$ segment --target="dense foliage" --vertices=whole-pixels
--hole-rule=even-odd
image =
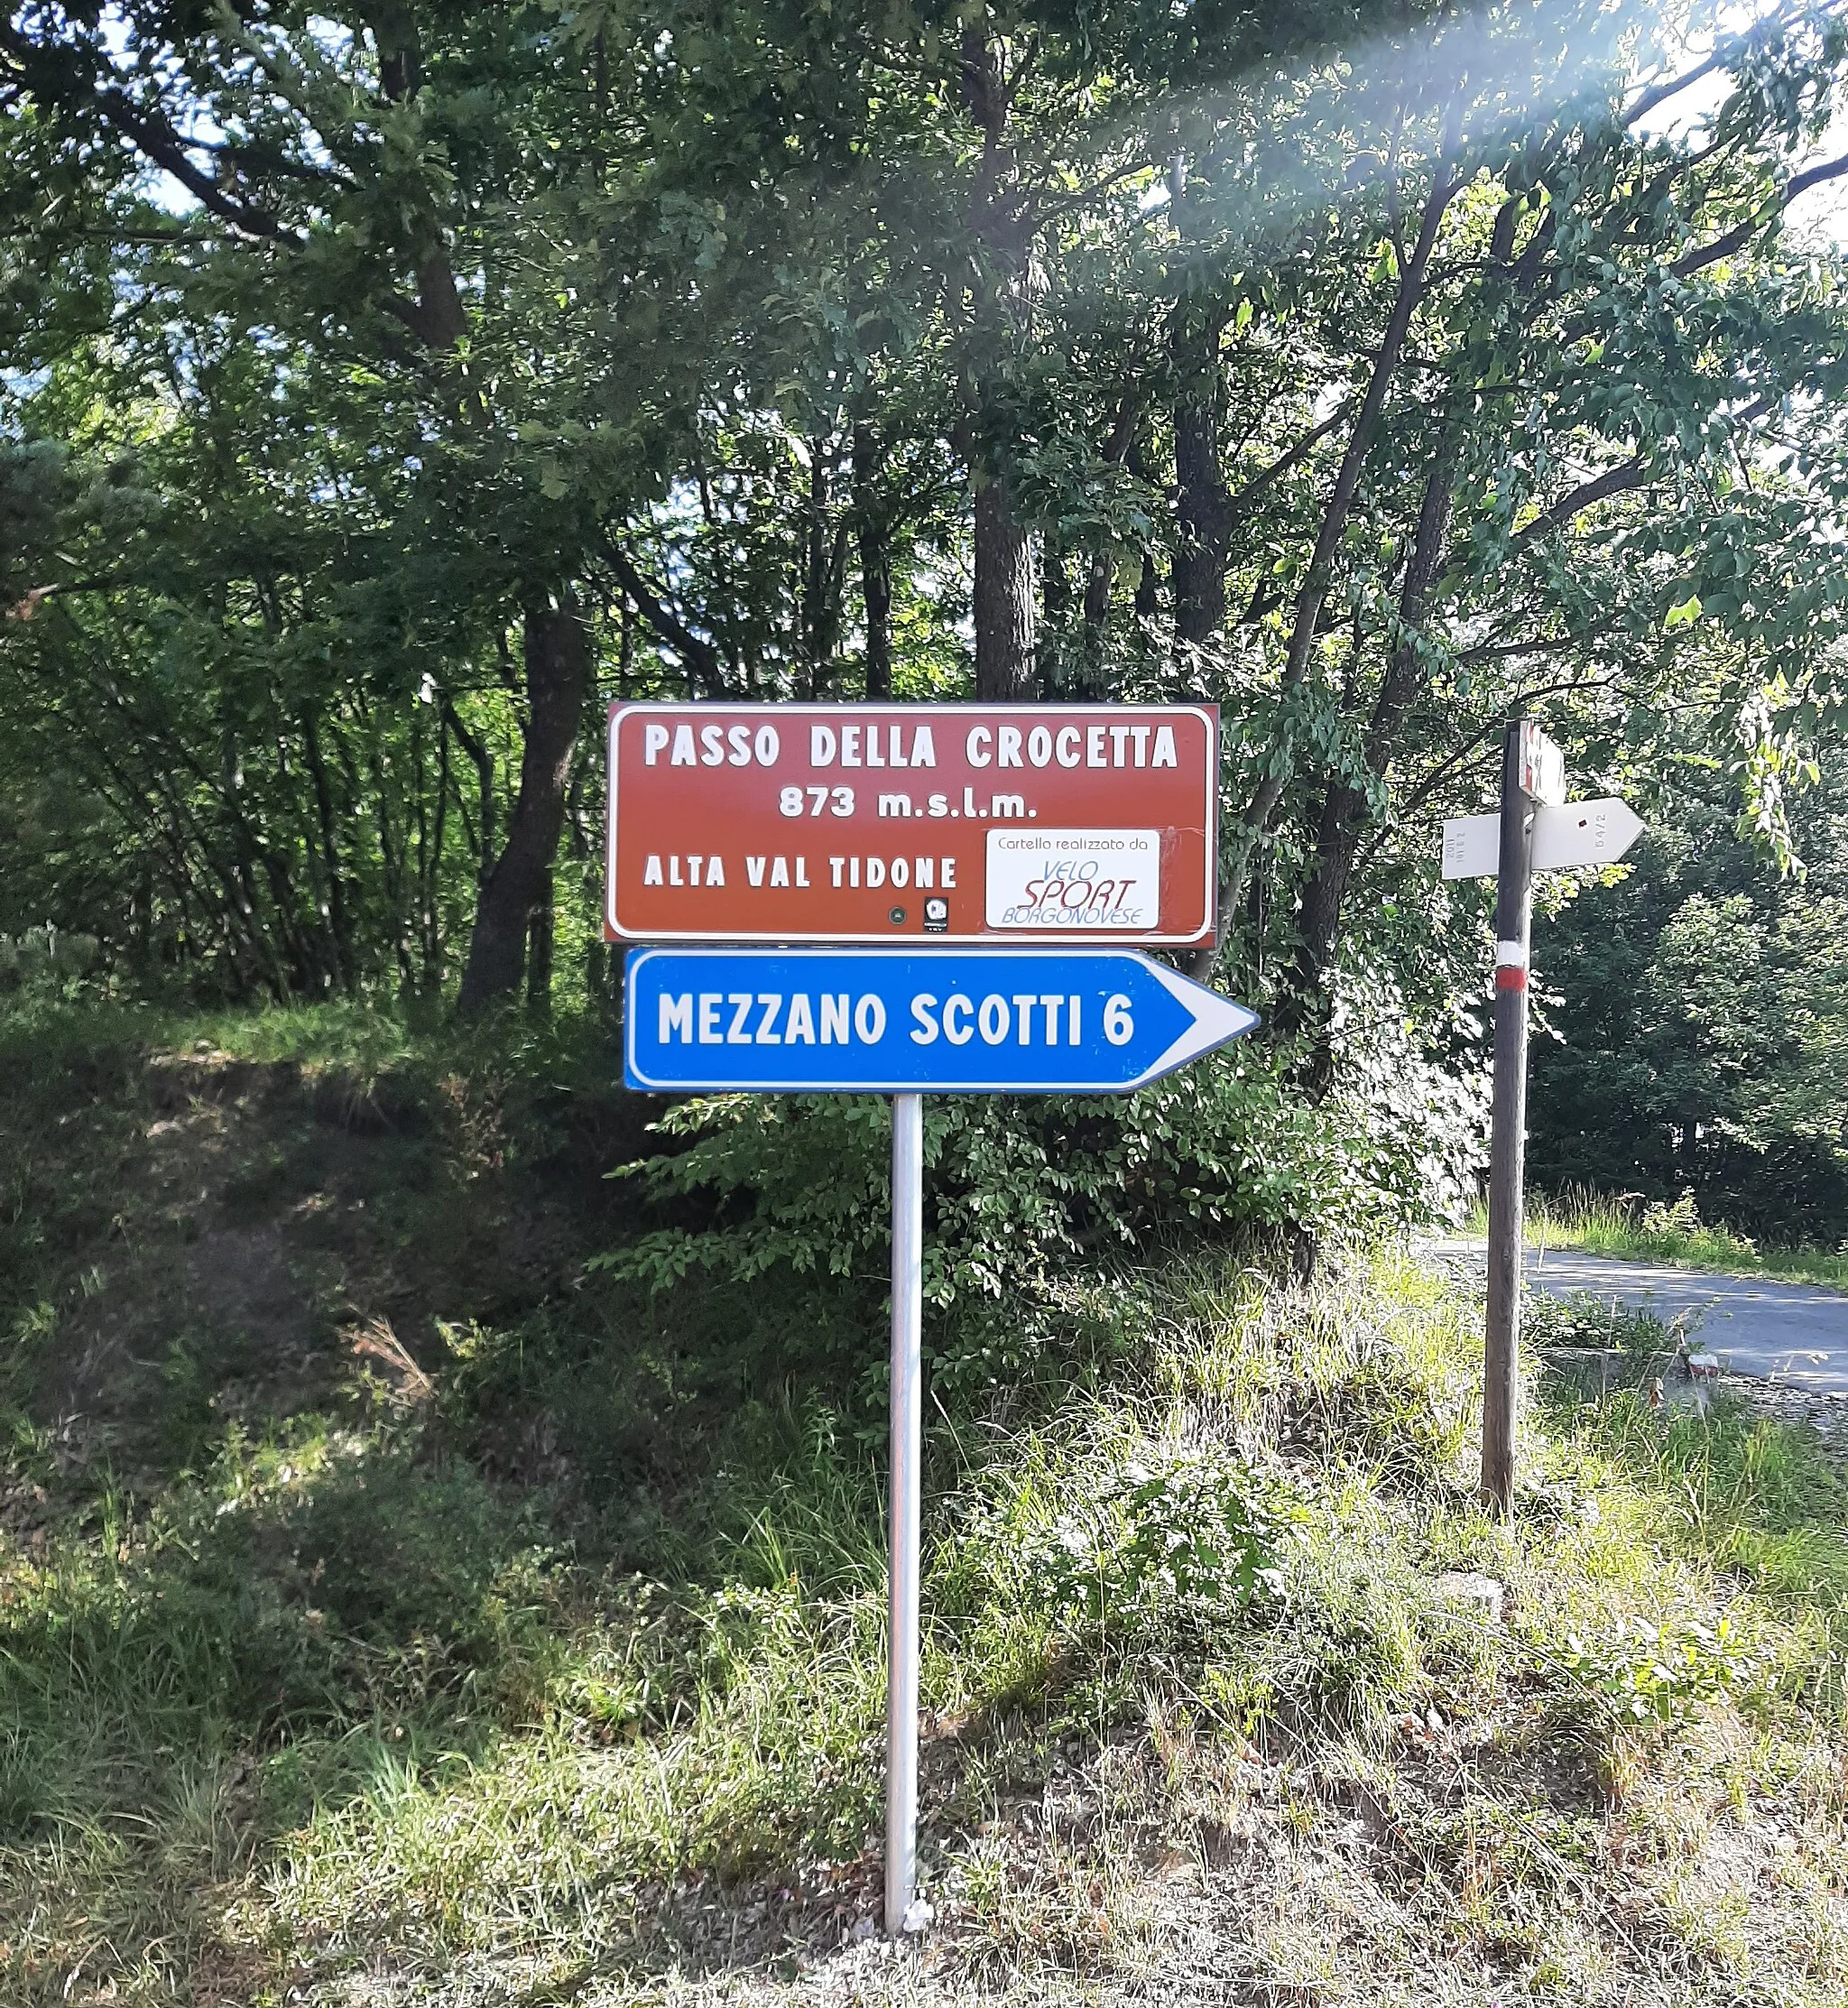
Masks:
[[[1546,1182],[1625,1190],[1660,1203],[1691,1193],[1698,1211],[1780,1245],[1804,1242],[1833,1250],[1848,1235],[1848,779],[1838,767],[1796,807],[1803,875],[1777,880],[1734,829],[1714,776],[1705,801],[1690,788],[1677,827],[1654,836],[1624,883],[1591,888],[1542,926],[1537,961],[1545,987],[1556,994],[1555,1038],[1536,1045],[1531,1165]]]
[[[0,21],[0,927],[89,938],[110,982],[279,997],[398,990],[485,1004],[611,978],[595,926],[597,717],[607,696],[1212,697],[1227,717],[1219,974],[1265,1010],[1274,1092],[1362,1100],[1381,1023],[1453,1070],[1475,1058],[1483,894],[1435,883],[1436,819],[1479,802],[1511,708],[1542,714],[1584,786],[1649,794],[1668,754],[1716,763],[1712,814],[1788,854],[1791,793],[1841,731],[1843,265],[1801,217],[1848,169],[1821,155],[1848,51],[1837,7],[1612,9],[1601,0],[1494,0],[1474,8],[993,5],[378,0],[327,7],[14,0]]]
[[[1511,713],[1543,719],[1582,793],[1624,792],[1654,827],[1630,867],[1541,895],[1534,1171],[1637,1193],[1637,1231],[1686,1251],[1699,1211],[1776,1240],[1848,1232],[1848,832],[1844,832],[1848,264],[1826,227],[1848,56],[1843,0],[4,0],[0,41],[0,1994],[7,2003],[583,2000],[1069,1994],[1376,2001],[1843,2002],[1848,1500],[1830,1403],[1681,1383],[1652,1319],[1548,1300],[1532,1325],[1514,1513],[1492,1524],[1468,1485],[1482,1379],[1480,1291],[1396,1247],[1315,1249],[1465,1199],[1481,1160],[1488,888],[1438,877],[1438,819],[1484,805]],[[614,968],[596,930],[603,707],[614,697],[1216,700],[1225,719],[1220,945],[1192,965],[1262,1011],[1261,1032],[1126,1100],[937,1098],[929,1108],[923,1872],[937,1925],[923,1949],[876,1948],[879,1721],[887,1688],[879,1315],[887,1270],[886,1112],[862,1097],[644,1098],[616,1087]]]
[[[1074,1323],[1060,1277],[1229,1230],[1260,1244],[1337,1223],[1349,1234],[1387,1228],[1467,1204],[1483,1133],[1483,1095],[1419,1054],[1399,1017],[1354,1041],[1341,1089],[1311,1106],[1270,1053],[1234,1048],[1123,1100],[929,1098],[926,1114],[927,1217],[924,1295],[933,1308],[930,1345],[938,1383],[980,1385],[1017,1376],[1051,1343],[1067,1345]],[[869,1097],[726,1096],[685,1103],[659,1125],[683,1146],[630,1168],[658,1200],[705,1193],[722,1201],[715,1223],[659,1228],[625,1245],[604,1264],[664,1288],[698,1267],[747,1282],[772,1269],[845,1279],[877,1294],[888,1268],[890,1124],[884,1104]]]

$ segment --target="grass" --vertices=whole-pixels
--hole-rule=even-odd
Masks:
[[[81,1022],[69,1014],[0,1071],[8,1161],[0,1319],[0,2000],[21,2003],[479,2004],[1006,1999],[1465,2003],[1836,2003],[1848,1995],[1847,1494],[1820,1440],[1722,1398],[1707,1417],[1650,1411],[1626,1373],[1601,1395],[1549,1374],[1529,1385],[1514,1522],[1485,1520],[1472,1495],[1480,1305],[1391,1249],[1351,1255],[1298,1287],[1220,1252],[1069,1281],[1040,1382],[935,1414],[929,1447],[921,1864],[937,1924],[900,1957],[855,1935],[878,1906],[883,1595],[881,1428],[838,1372],[862,1309],[827,1291],[686,1289],[655,1300],[583,1275],[581,1257],[625,1228],[598,1152],[624,1113],[598,1110],[573,1028],[467,1046],[387,1023],[361,1055],[338,1023]],[[1099,1365],[1085,1342],[1103,1306],[1125,1340]]]
[[[1587,1253],[1741,1276],[1757,1276],[1848,1289],[1848,1252],[1762,1248],[1752,1239],[1723,1225],[1702,1222],[1689,1195],[1671,1206],[1575,1189],[1561,1195],[1529,1194],[1526,1216],[1526,1239],[1532,1246],[1576,1248]],[[1479,1208],[1468,1230],[1479,1235],[1486,1231],[1486,1217]]]

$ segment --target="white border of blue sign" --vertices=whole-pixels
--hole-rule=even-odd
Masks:
[[[1113,1094],[1134,1092],[1251,1030],[1260,1022],[1258,1013],[1133,948],[910,944],[880,948],[646,947],[631,948],[625,957],[624,1075],[629,1087],[659,1093]],[[1130,1078],[1081,1080],[1017,1076],[1003,1080],[945,1078],[946,1052],[934,1047],[930,1069],[894,1080],[892,1070],[861,1076],[749,1081],[741,1068],[715,1067],[716,1078],[698,1079],[697,1064],[670,1079],[645,1073],[636,1061],[636,976],[651,961],[663,958],[683,962],[799,964],[850,961],[874,966],[910,961],[946,970],[948,965],[1031,962],[1051,967],[1133,965],[1173,997],[1192,1022],[1143,1070]],[[717,1057],[726,1047],[703,1049]]]

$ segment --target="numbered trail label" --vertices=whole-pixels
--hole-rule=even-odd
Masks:
[[[862,941],[1005,939],[1204,944],[1215,932],[1217,711],[1193,706],[731,705],[622,704],[610,709],[606,931],[628,940]]]
[[[630,951],[626,965],[624,1079],[631,1087],[660,1091],[753,1091],[1115,1093],[1141,1087],[1253,1027],[1256,1013],[1130,950],[932,949],[862,951],[643,948]]]

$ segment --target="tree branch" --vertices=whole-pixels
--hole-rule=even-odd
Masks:
[[[1409,259],[1403,266],[1394,305],[1332,490],[1323,514],[1317,541],[1298,604],[1283,677],[1286,688],[1302,680],[1317,625],[1330,584],[1334,562],[1391,384],[1398,367],[1413,314],[1423,294],[1427,269],[1445,213],[1461,184],[1447,158],[1438,167],[1421,217],[1418,236]]]
[[[1614,680],[1609,677],[1594,677],[1585,680],[1572,680],[1538,686],[1518,694],[1492,719],[1471,736],[1457,752],[1438,764],[1419,785],[1392,803],[1392,813],[1379,822],[1355,858],[1354,870],[1365,868],[1389,837],[1405,828],[1415,813],[1437,792],[1446,780],[1468,760],[1485,742],[1504,733],[1509,708],[1522,709],[1543,697],[1610,687]],[[1550,646],[1563,650],[1577,645],[1567,637]]]
[[[1705,245],[1684,254],[1668,268],[1676,277],[1687,278],[1742,249],[1770,217],[1760,209]],[[1772,214],[1781,214],[1794,199],[1811,188],[1848,174],[1848,154],[1818,164],[1790,178],[1778,198]]]
[[[1649,471],[1640,458],[1633,458],[1578,485],[1557,501],[1511,539],[1511,549],[1521,550],[1534,540],[1570,521],[1584,510],[1610,496],[1633,489],[1648,478]]]
[[[1428,269],[1444,217],[1465,181],[1455,164],[1456,139],[1453,110],[1409,259],[1401,264],[1398,293],[1333,488],[1324,510],[1311,560],[1293,611],[1289,641],[1280,681],[1280,701],[1285,706],[1304,680],[1343,536],[1367,456],[1418,306],[1425,293]],[[1283,796],[1295,767],[1287,734],[1241,817],[1239,833],[1220,884],[1217,933],[1223,939],[1244,898],[1246,884],[1259,837]],[[1196,976],[1208,973],[1216,950],[1203,950],[1192,959]]]
[[[1521,550],[1536,538],[1563,525],[1583,511],[1612,495],[1634,490],[1650,477],[1651,469],[1637,456],[1570,489],[1511,539],[1511,549]],[[1771,408],[1772,395],[1766,392],[1730,416],[1732,426],[1747,424]]]
[[[679,653],[693,678],[705,687],[708,696],[722,699],[730,695],[716,651],[698,635],[667,606],[657,590],[619,546],[610,541],[604,546],[605,558],[642,615],[668,644]]]
[[[74,594],[114,590],[136,581],[116,576],[98,577],[32,588],[13,606],[0,608],[0,618],[29,621],[47,601]]]
[[[1036,235],[1053,218],[1071,213],[1114,189],[1150,163],[1141,154],[1082,188],[1054,196],[1021,186],[1010,207],[1012,220],[1030,235]]]
[[[1345,398],[1330,416],[1298,440],[1296,443],[1228,497],[1225,506],[1228,521],[1234,523],[1242,519],[1275,481],[1301,464],[1317,445],[1344,421],[1354,410],[1354,400]]]
[[[109,86],[97,89],[97,103],[105,118],[147,158],[174,177],[208,209],[235,229],[250,237],[300,247],[300,239],[270,214],[228,194],[216,178],[204,172],[190,158],[185,140],[162,115],[144,115],[119,88]]]
[[[1729,51],[1717,47],[1703,62],[1679,76],[1642,90],[1620,115],[1620,124],[1627,129],[1659,106],[1688,88],[1723,65]]]

